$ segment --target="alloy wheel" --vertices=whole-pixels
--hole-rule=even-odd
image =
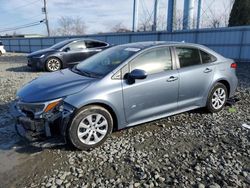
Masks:
[[[102,115],[98,113],[94,113],[96,114],[91,114],[82,119],[78,127],[77,135],[80,141],[85,144],[88,145],[92,145],[96,144],[102,140],[108,132],[108,122],[106,118]]]
[[[61,65],[59,60],[53,58],[49,60],[48,59],[47,65],[47,69],[48,67],[49,71],[56,71],[60,69]]]
[[[226,91],[222,88],[217,88],[214,92],[212,96],[212,104],[213,108],[217,110],[218,109],[219,109],[223,106],[226,101]]]

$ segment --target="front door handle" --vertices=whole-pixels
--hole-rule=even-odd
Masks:
[[[208,68],[207,68],[202,72],[207,73],[212,72],[212,69]]]
[[[167,82],[170,82],[178,80],[178,77],[172,76],[170,76],[167,80]]]

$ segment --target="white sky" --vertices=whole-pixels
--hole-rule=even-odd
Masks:
[[[87,33],[108,32],[112,26],[121,23],[128,28],[131,29],[132,25],[132,20],[133,0],[47,0],[49,21],[50,25],[52,29],[57,27],[57,20],[62,16],[77,17],[81,17],[84,21],[87,27]],[[22,25],[41,20],[45,17],[40,10],[43,5],[43,0],[0,0],[0,10],[1,14],[0,31],[4,29]],[[202,22],[211,20],[214,16],[221,17],[223,14],[228,15],[230,11],[230,4],[231,0],[203,0],[202,11]],[[152,13],[154,0],[141,0],[140,11],[140,20],[142,20],[143,16],[147,16]],[[16,30],[17,33],[29,33],[46,34],[46,28],[44,24],[41,25],[24,29]],[[164,19],[166,18],[167,0],[159,0],[159,15]],[[177,7],[179,11],[183,9],[184,0],[177,0]],[[8,33],[14,33],[12,31]],[[0,33],[2,35],[6,33]]]

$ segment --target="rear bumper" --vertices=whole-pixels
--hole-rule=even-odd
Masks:
[[[7,53],[5,52],[7,51],[3,48],[4,49],[0,49],[0,52],[3,54]]]
[[[238,79],[236,75],[235,75],[231,77],[230,88],[229,98],[234,97],[238,86]]]

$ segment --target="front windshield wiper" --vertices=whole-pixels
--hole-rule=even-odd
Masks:
[[[72,71],[82,75],[85,76],[89,77],[98,78],[102,77],[102,76],[96,73],[90,72],[83,70],[78,69],[77,66],[74,66],[72,69]]]

